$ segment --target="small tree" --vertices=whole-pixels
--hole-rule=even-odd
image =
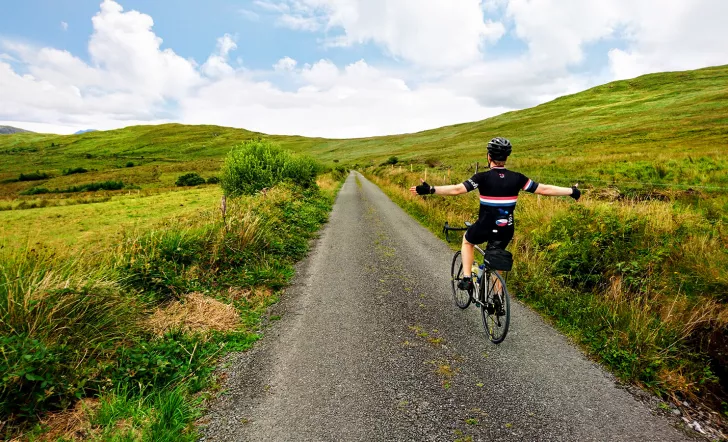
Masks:
[[[319,168],[318,163],[310,157],[294,155],[267,140],[259,139],[247,141],[233,149],[228,155],[222,170],[220,179],[222,188],[226,195],[233,197],[244,195],[252,195],[265,188],[270,188],[283,181],[288,180],[303,187],[309,187],[314,184]]]

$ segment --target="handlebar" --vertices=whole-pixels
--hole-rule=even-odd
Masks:
[[[472,224],[472,223],[466,221],[465,223],[465,227],[450,227],[449,223],[445,222],[443,229],[443,232],[445,236],[447,241],[449,241],[449,231],[464,231],[468,229]]]

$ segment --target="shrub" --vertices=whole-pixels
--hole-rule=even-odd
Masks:
[[[338,165],[336,167],[332,169],[332,176],[337,180],[341,180],[345,179],[348,174],[348,170],[347,167]]]
[[[75,167],[77,168],[64,169],[62,174],[65,176],[76,174],[88,173],[88,170],[82,167]]]
[[[647,219],[636,214],[621,216],[608,207],[595,207],[575,206],[572,210],[557,217],[545,229],[534,232],[534,244],[541,249],[544,255],[552,265],[553,274],[571,283],[574,288],[590,289],[607,287],[614,277],[619,277],[627,289],[636,293],[642,293],[649,287],[655,287],[664,276],[660,271],[664,261],[678,249],[677,245],[685,238],[686,228],[681,227],[669,232],[657,232],[649,227]]]
[[[390,156],[386,162],[386,164],[394,165],[398,163],[398,158],[395,156]]]
[[[215,176],[213,176],[207,179],[207,184],[218,184],[220,181],[219,177]]]
[[[21,173],[18,179],[18,181],[34,181],[48,179],[52,177],[47,173],[43,172],[43,173],[36,171],[37,172],[33,172],[26,174]]]
[[[124,183],[120,181],[113,181],[109,181],[89,183],[77,186],[73,186],[63,189],[56,189],[50,190],[46,188],[32,188],[19,193],[22,195],[32,195],[52,193],[74,193],[90,191],[109,190],[119,190],[125,187]]]
[[[69,193],[89,191],[108,190],[119,190],[125,187],[124,182],[118,181],[113,181],[109,181],[90,183],[78,186],[74,186],[58,191],[58,193]]]
[[[134,167],[136,165],[132,162],[130,161],[125,164],[125,167],[130,168],[130,167]]]
[[[247,141],[233,149],[228,155],[222,170],[221,185],[226,195],[230,196],[251,195],[265,188],[270,188],[282,181],[288,180],[302,187],[306,188],[315,184],[315,179],[320,167],[316,161],[309,157],[303,156],[293,156],[287,151],[267,140],[257,139]]]
[[[175,181],[176,186],[182,187],[187,186],[197,186],[206,183],[205,179],[200,176],[199,174],[195,173],[187,173],[177,178],[176,183]]]
[[[45,188],[32,188],[27,190],[20,192],[20,195],[34,195],[52,193],[49,189]]]

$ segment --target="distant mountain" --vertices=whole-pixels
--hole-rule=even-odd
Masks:
[[[9,126],[0,126],[0,134],[5,134],[26,133],[31,133],[31,131],[26,130]]]
[[[86,133],[98,131],[95,129],[86,129],[84,130],[80,130],[74,133],[74,135],[77,135]]]

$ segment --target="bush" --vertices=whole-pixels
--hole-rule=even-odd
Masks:
[[[27,190],[20,192],[20,195],[34,195],[52,193],[49,189],[45,188],[32,188]]]
[[[130,161],[125,164],[125,167],[130,168],[130,167],[134,167],[136,165],[132,162]]]
[[[215,176],[213,176],[207,179],[207,184],[218,184],[220,181],[219,177]]]
[[[398,163],[398,158],[395,156],[390,156],[386,162],[386,164],[394,165]]]
[[[534,232],[534,243],[549,261],[554,275],[568,282],[575,288],[590,290],[596,288],[604,289],[609,285],[613,277],[619,277],[630,291],[641,294],[650,287],[654,288],[664,277],[660,272],[666,259],[674,252],[687,233],[683,227],[671,232],[655,232],[650,230],[646,218],[636,215],[622,216],[607,208],[588,208],[584,206],[575,206],[571,211],[557,217],[545,229]]]
[[[334,168],[333,168],[331,172],[333,177],[337,180],[341,180],[345,179],[349,172],[347,167],[338,165]]]
[[[293,156],[287,151],[267,140],[258,139],[247,141],[233,149],[228,155],[222,170],[221,185],[226,195],[231,196],[251,195],[265,188],[270,188],[282,181],[290,181],[304,188],[314,185],[316,176],[320,169],[318,163],[310,157],[302,156]]]
[[[177,178],[176,183],[175,181],[176,186],[182,187],[187,186],[197,186],[206,183],[206,180],[196,173],[187,173]]]
[[[52,193],[74,193],[90,191],[109,190],[119,190],[125,187],[124,183],[120,181],[113,181],[109,181],[89,183],[77,186],[73,186],[63,189],[56,189],[50,190],[46,188],[32,188],[22,192],[20,192],[20,195],[32,195]]]
[[[65,176],[76,174],[88,173],[88,170],[82,167],[75,167],[77,168],[64,169],[62,173]]]
[[[18,179],[18,181],[34,181],[48,179],[52,177],[47,173],[43,173],[36,171],[37,172],[33,172],[26,174],[21,173]]]

